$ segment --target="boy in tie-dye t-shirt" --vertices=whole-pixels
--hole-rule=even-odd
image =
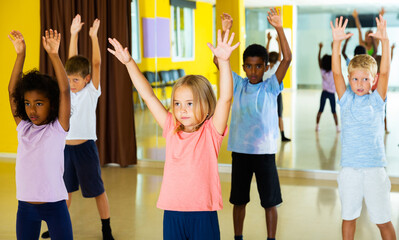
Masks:
[[[230,130],[227,150],[232,151],[232,177],[230,201],[234,206],[233,210],[234,232],[236,240],[244,239],[242,235],[246,204],[250,201],[250,187],[253,174],[255,174],[262,206],[265,210],[268,240],[275,239],[277,224],[277,207],[282,201],[279,181],[275,161],[275,154],[277,150],[277,139],[279,135],[277,108],[277,97],[283,89],[282,81],[290,64],[292,58],[290,49],[282,27],[280,13],[275,9],[271,9],[268,16],[268,21],[276,30],[281,43],[281,48],[283,55],[280,65],[274,75],[262,82],[262,77],[267,69],[268,53],[264,46],[253,44],[247,47],[243,55],[243,69],[246,74],[245,79],[233,72],[233,81],[234,101],[232,106]],[[225,13],[222,17],[222,25],[224,31],[232,27],[232,18]]]

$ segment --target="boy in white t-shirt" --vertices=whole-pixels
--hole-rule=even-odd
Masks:
[[[98,98],[101,94],[100,81],[100,72],[101,60],[100,51],[97,33],[100,25],[100,20],[95,19],[90,29],[89,33],[92,43],[92,63],[86,58],[78,55],[77,42],[78,44],[78,35],[84,23],[81,21],[81,17],[79,14],[74,17],[70,30],[71,34],[68,59],[65,66],[71,90],[71,110],[70,127],[69,132],[66,138],[66,144],[64,153],[65,161],[64,181],[68,192],[67,205],[69,209],[72,199],[72,193],[78,190],[80,185],[83,197],[88,198],[95,198],[97,206],[102,223],[103,240],[113,240],[110,224],[110,216],[108,199],[103,184],[101,177],[101,170],[98,152],[95,142],[97,140],[96,131],[96,110]],[[50,236],[47,232],[42,235],[43,239]]]

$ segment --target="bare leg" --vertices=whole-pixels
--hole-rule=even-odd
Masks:
[[[333,113],[334,121],[336,126],[338,126],[338,121],[337,114],[335,113]]]
[[[246,204],[242,204],[244,205],[234,205],[233,210],[233,216],[234,232],[235,236],[239,236],[242,235],[243,231],[243,225],[245,217],[246,211]]]
[[[110,218],[110,214],[109,207],[108,199],[106,193],[107,192],[105,192],[100,195],[96,197],[95,197],[98,210],[99,214],[101,219],[106,219]]]
[[[379,229],[383,240],[395,240],[396,238],[396,236],[394,228],[391,222],[386,222],[388,223],[381,224],[377,224],[377,226]]]
[[[347,220],[343,220],[342,225],[342,232],[343,240],[354,240],[355,233],[356,227],[356,219],[348,221]]]
[[[314,130],[319,131],[319,124],[322,112],[318,112],[316,119],[316,129]]]
[[[284,127],[282,118],[281,117],[277,118],[279,119],[279,127],[280,131],[284,131]]]
[[[66,200],[66,203],[69,210],[72,200],[72,193],[68,193],[68,200]]]
[[[276,234],[277,224],[278,217],[277,210],[276,206],[269,208],[265,208],[266,218],[266,222],[267,232],[268,238],[275,238]]]

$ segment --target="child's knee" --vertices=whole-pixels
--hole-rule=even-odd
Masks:
[[[382,224],[376,224],[378,228],[382,231],[383,230],[387,230],[392,228],[392,222],[390,221]]]

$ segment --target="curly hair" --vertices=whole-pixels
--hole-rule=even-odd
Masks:
[[[45,97],[49,99],[50,105],[50,111],[47,120],[48,123],[55,121],[58,116],[59,108],[59,103],[60,93],[58,83],[56,80],[45,74],[41,74],[38,70],[35,69],[23,75],[21,79],[19,79],[16,85],[14,92],[12,96],[16,105],[16,111],[14,117],[18,117],[26,121],[30,121],[30,120],[25,110],[25,101],[24,97],[26,92],[33,91],[37,91],[45,95]]]

